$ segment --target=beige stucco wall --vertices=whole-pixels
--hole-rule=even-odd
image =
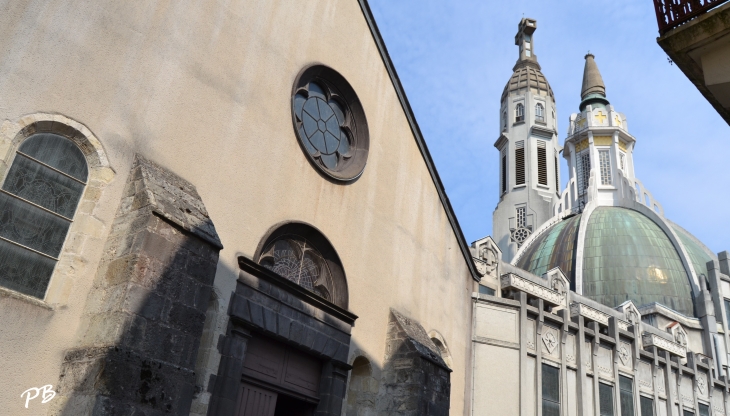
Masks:
[[[448,345],[453,363],[451,413],[464,414],[469,345],[471,276],[357,0],[192,2],[188,1],[131,2],[42,0],[6,2],[0,15],[0,118],[12,124],[25,115],[41,112],[62,114],[87,126],[100,141],[117,176],[102,190],[95,213],[100,237],[79,248],[81,261],[65,291],[53,294],[53,311],[12,298],[0,297],[0,403],[7,414],[46,414],[37,400],[26,411],[18,395],[27,388],[57,383],[63,352],[75,345],[79,321],[135,151],[140,153],[195,184],[224,244],[215,283],[220,300],[218,319],[224,321],[228,298],[235,286],[237,254],[252,256],[266,229],[283,220],[300,220],[318,227],[337,249],[347,274],[351,311],[360,316],[354,327],[352,349],[364,352],[376,366],[382,366],[389,307],[393,307],[419,321],[427,331],[438,330]],[[318,61],[336,69],[350,82],[363,104],[370,131],[370,155],[363,176],[351,185],[337,185],[326,180],[311,167],[295,138],[290,113],[290,93],[295,76],[305,66]]]

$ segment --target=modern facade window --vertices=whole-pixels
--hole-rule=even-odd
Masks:
[[[730,299],[724,299],[725,313],[726,322],[729,326],[730,324]]]
[[[621,416],[635,416],[634,408],[633,385],[633,379],[623,376],[619,376],[620,403],[621,409]]]
[[[545,121],[545,111],[544,107],[541,103],[537,103],[535,107],[535,121],[538,122],[544,123]]]
[[[57,134],[43,133],[30,136],[20,145],[0,191],[0,285],[37,298],[44,298],[46,290],[71,224],[78,204],[85,188],[88,175],[88,167],[83,152],[70,140]]]
[[[347,308],[347,286],[343,268],[337,254],[326,238],[317,230],[310,226],[300,223],[288,223],[278,228],[265,239],[257,261],[261,265],[282,277],[343,308]]]
[[[653,399],[644,396],[640,396],[640,409],[641,415],[639,416],[654,416],[654,406]]]
[[[546,142],[538,139],[537,144],[537,158],[538,170],[537,168],[538,176],[538,184],[548,186],[548,172],[547,163],[546,146]]]
[[[516,212],[516,222],[517,228],[525,228],[526,226],[526,206],[520,206],[522,207],[517,207]]]
[[[599,383],[599,416],[614,416],[613,386],[602,383]]]
[[[612,183],[611,171],[610,156],[609,150],[599,150],[599,162],[601,182],[602,185],[611,185]]]
[[[577,184],[579,196],[580,195],[584,194],[588,186],[589,182],[590,172],[591,168],[590,155],[589,150],[584,150],[576,155],[577,167]]]
[[[292,114],[296,133],[305,153],[313,164],[329,177],[341,181],[349,181],[358,178],[365,168],[369,147],[369,136],[367,124],[362,106],[352,87],[339,73],[328,67],[320,65],[314,65],[303,70],[298,76],[295,82],[292,100]]]
[[[709,406],[702,403],[699,403],[698,405],[699,409],[698,410],[699,416],[711,416]]]
[[[507,190],[508,179],[507,172],[507,153],[504,148],[501,152],[501,188],[500,186],[501,191],[500,194],[504,194]]]
[[[516,105],[515,110],[515,122],[523,122],[524,120],[524,105],[520,103]]]
[[[559,369],[547,364],[542,364],[542,416],[560,416],[560,384]]]
[[[515,144],[515,185],[525,185],[525,145],[524,141],[517,141]]]
[[[685,409],[683,411],[683,416],[694,416],[694,413],[692,411]]]

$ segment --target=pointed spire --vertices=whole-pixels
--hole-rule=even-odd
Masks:
[[[581,95],[581,99],[585,100],[591,95],[596,94],[604,98],[606,97],[606,88],[594,58],[594,54],[588,53],[585,57],[585,63]]]

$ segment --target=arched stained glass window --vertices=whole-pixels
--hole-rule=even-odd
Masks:
[[[341,307],[347,308],[348,300],[346,278],[340,261],[334,249],[323,235],[317,230],[306,224],[292,222],[276,228],[263,242],[257,262],[280,276]]]
[[[524,121],[524,107],[522,103],[518,104],[517,105],[515,109],[515,122],[520,122]]]
[[[57,134],[43,133],[30,136],[21,144],[0,190],[0,285],[37,298],[44,298],[47,287],[87,181],[88,169],[84,155],[73,142]]]

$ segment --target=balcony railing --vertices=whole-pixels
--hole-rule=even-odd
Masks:
[[[729,0],[654,0],[655,9],[660,33],[662,35],[668,31],[728,1]]]

